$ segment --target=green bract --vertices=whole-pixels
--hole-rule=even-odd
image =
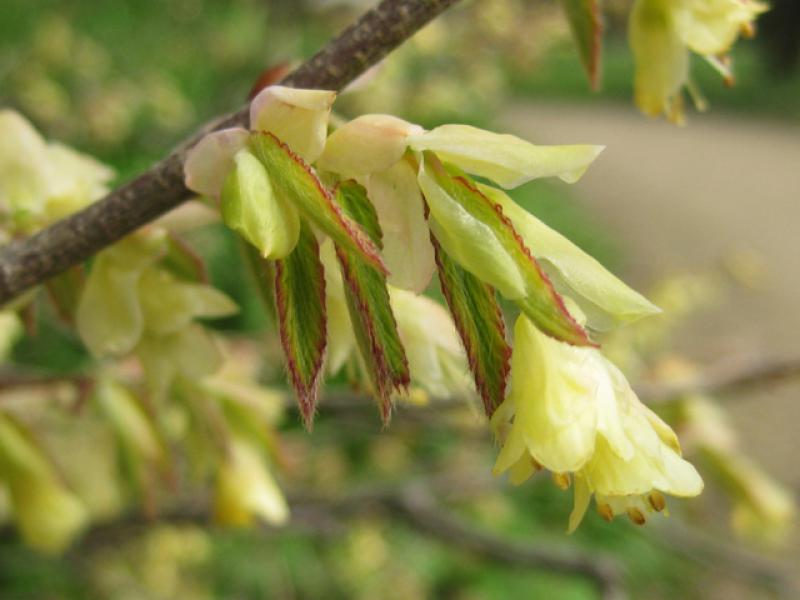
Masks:
[[[476,387],[482,399],[487,416],[491,416],[504,399],[510,364],[511,349],[505,338],[505,324],[493,289],[451,259],[438,243],[434,241],[440,285],[467,354]]]
[[[332,194],[319,180],[310,167],[285,144],[271,133],[261,133],[252,135],[249,144],[252,152],[265,167],[268,173],[275,195],[296,207],[304,217],[329,236],[338,244],[356,253],[375,268],[385,270],[376,246],[357,224],[343,214],[334,201]]]
[[[423,166],[420,171],[420,185],[430,206],[432,231],[445,250],[463,267],[484,281],[496,287],[500,293],[512,300],[545,332],[559,339],[580,345],[590,344],[586,333],[570,315],[561,299],[511,223],[488,197],[481,193],[476,184],[463,174],[451,175],[433,153],[425,152]]]
[[[308,224],[303,224],[298,244],[286,258],[275,262],[275,296],[281,340],[292,385],[297,396],[303,417],[308,428],[312,425],[322,373],[322,366],[327,343],[327,319],[325,303],[325,284],[324,271],[319,255],[319,245]]]
[[[391,306],[385,276],[369,266],[356,254],[338,246],[336,252],[342,271],[346,299],[355,335],[371,384],[380,403],[381,412],[384,422],[388,422],[391,414],[391,395],[393,391],[404,391],[410,383],[408,361],[397,329],[397,325]],[[337,198],[345,213],[362,227],[376,245],[381,246],[382,234],[375,211],[368,199],[364,188],[351,180],[340,183],[336,190]]]
[[[518,205],[502,191],[485,185],[479,185],[479,190],[500,207],[504,215],[508,218],[533,254],[540,262],[559,291],[568,295],[574,299],[589,319],[588,324],[594,329],[606,329],[661,312],[658,308],[603,267],[600,263],[558,232],[552,229]]]
[[[276,197],[264,166],[248,150],[242,149],[234,157],[235,167],[226,178],[222,190],[220,207],[224,222],[259,250],[265,258],[277,259],[285,257],[296,245],[300,229],[299,215],[293,206],[283,197]]]

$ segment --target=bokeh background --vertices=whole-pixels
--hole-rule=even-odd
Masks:
[[[368,112],[392,113],[428,126],[459,121],[517,134],[540,143],[601,143],[608,148],[577,186],[535,182],[518,191],[516,199],[668,309],[668,315],[640,337],[635,332],[617,345],[643,381],[660,384],[686,375],[798,358],[800,222],[800,18],[795,0],[775,1],[776,12],[761,19],[758,39],[738,44],[734,53],[738,85],[727,89],[711,69],[697,61],[693,73],[711,106],[710,114],[691,114],[686,129],[642,117],[631,104],[633,62],[625,41],[626,1],[607,2],[607,30],[601,91],[591,94],[558,4],[542,0],[468,0],[423,31],[336,103],[343,117]],[[314,434],[306,434],[291,411],[282,424],[280,480],[299,507],[286,529],[224,530],[168,506],[149,520],[134,513],[100,524],[62,558],[44,557],[22,546],[8,523],[0,531],[0,598],[202,599],[207,598],[595,598],[598,590],[585,575],[518,566],[465,549],[460,541],[404,516],[388,502],[360,501],[325,511],[308,499],[312,494],[343,495],[358,489],[389,496],[425,484],[463,524],[499,538],[553,552],[607,557],[619,564],[632,598],[749,598],[798,597],[800,544],[790,524],[776,546],[742,540],[729,526],[730,497],[712,486],[699,501],[671,503],[672,516],[641,529],[619,519],[611,526],[592,513],[573,536],[563,534],[572,498],[543,477],[516,489],[489,476],[495,452],[488,430],[473,409],[400,411],[387,432],[373,413],[325,409],[324,400]],[[3,0],[0,9],[0,105],[19,109],[49,138],[59,138],[113,166],[120,182],[145,169],[206,119],[241,105],[264,69],[308,57],[370,2],[233,0]],[[734,391],[719,398],[740,437],[742,448],[791,491],[800,489],[796,427],[800,419],[799,385],[790,381]],[[196,233],[191,240],[207,260],[213,282],[244,307],[240,314],[214,326],[247,339],[270,339],[270,325],[242,269],[232,234],[213,226]],[[84,368],[88,359],[74,333],[43,313],[37,335],[24,338],[13,350],[12,362],[68,374]],[[62,456],[81,465],[95,464],[98,443],[76,415],[72,424],[59,423]],[[276,341],[262,345],[263,380],[279,387],[283,371]]]

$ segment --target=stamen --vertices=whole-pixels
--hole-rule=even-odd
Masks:
[[[613,520],[614,516],[614,512],[610,505],[606,504],[597,504],[597,511],[603,519],[609,522]]]
[[[637,508],[633,507],[627,509],[627,514],[630,520],[637,525],[644,525],[646,521],[645,515]]]
[[[571,481],[569,474],[563,473],[552,473],[552,479],[555,485],[562,490],[567,490],[570,486]]]
[[[650,505],[656,512],[660,512],[664,510],[666,506],[665,496],[660,491],[652,491],[648,496],[648,501]]]

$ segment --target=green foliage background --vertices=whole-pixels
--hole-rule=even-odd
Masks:
[[[112,2],[69,0],[4,0],[0,22],[0,105],[15,107],[33,120],[49,137],[58,138],[114,166],[121,182],[145,168],[203,120],[241,105],[263,68],[309,56],[354,15],[352,9],[291,2],[184,0],[119,0]],[[0,595],[4,598],[422,598],[496,599],[513,597],[575,600],[597,597],[593,588],[582,578],[511,569],[484,561],[412,531],[388,514],[377,511],[359,515],[331,535],[300,531],[209,531],[195,524],[172,524],[133,529],[120,539],[96,537],[59,559],[46,559],[22,547],[8,527],[0,535]],[[529,62],[476,50],[472,31],[455,14],[446,57],[426,50],[426,43],[413,45],[394,56],[383,97],[398,83],[419,90],[419,98],[400,107],[401,116],[429,125],[445,119],[486,125],[504,97],[591,100],[577,57],[562,29],[508,31],[508,37],[542,36],[550,41]],[[336,492],[374,483],[395,484],[428,473],[447,472],[464,464],[488,473],[494,452],[488,436],[466,438],[437,420],[421,425],[399,421],[387,432],[381,432],[378,418],[368,427],[357,427],[327,416],[323,408],[313,437],[303,433],[294,414],[286,426],[287,453],[297,452],[304,480]],[[593,514],[571,539],[563,534],[572,499],[542,479],[517,489],[505,488],[458,505],[457,512],[474,524],[519,540],[605,551],[623,560],[633,597],[703,597],[699,569],[667,543],[622,521],[611,527]],[[697,69],[701,86],[714,104],[740,111],[758,110],[800,120],[800,78],[770,79],[754,46],[745,44],[736,52],[741,84],[721,97],[722,87],[710,70]],[[239,315],[216,324],[224,330],[260,334],[270,326],[240,264],[233,235],[219,227],[200,231],[192,240],[208,260],[212,280],[244,308]],[[575,206],[563,186],[539,182],[522,188],[516,199],[607,264],[620,258],[614,246]],[[81,369],[88,360],[75,336],[43,313],[38,336],[24,339],[15,349],[14,361],[67,374]],[[602,100],[630,103],[632,62],[618,35],[606,49]],[[465,64],[497,89],[465,90],[457,102],[428,103],[438,84],[446,92],[457,82]],[[369,106],[369,97],[345,99],[345,110]],[[282,380],[281,368],[274,368],[274,383]],[[552,12],[542,12],[548,24],[555,22]],[[372,104],[373,112],[396,110]]]

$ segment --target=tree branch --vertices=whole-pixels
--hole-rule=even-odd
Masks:
[[[248,111],[246,107],[208,123],[165,158],[135,179],[125,184],[96,203],[26,239],[13,242],[0,251],[0,304],[4,304],[22,292],[82,262],[95,253],[172,209],[192,195],[183,182],[183,164],[187,150],[209,131],[232,126],[248,126]],[[383,0],[310,59],[282,80],[282,84],[297,87],[340,90],[458,0]]]
[[[800,356],[773,360],[764,359],[754,360],[746,357],[735,361],[727,361],[703,371],[696,376],[672,383],[650,384],[640,384],[635,387],[642,401],[653,403],[669,401],[691,393],[706,394],[738,394],[769,385],[793,379],[800,378]]]
[[[348,528],[347,519],[377,511],[424,536],[452,547],[509,567],[538,570],[582,577],[593,582],[602,600],[620,600],[626,597],[623,586],[623,572],[619,563],[610,556],[562,544],[546,544],[511,539],[475,526],[435,503],[433,497],[452,497],[456,495],[462,500],[493,486],[493,481],[480,476],[456,477],[449,473],[442,476],[427,476],[400,483],[368,486],[350,492],[340,497],[321,496],[314,494],[290,494],[288,499],[293,514],[288,527],[293,531],[321,537],[340,537]],[[90,549],[107,547],[127,539],[137,530],[152,525],[153,521],[140,514],[131,514],[114,521],[94,525],[73,551],[82,556]],[[156,522],[187,523],[207,525],[210,519],[210,510],[206,502],[197,503],[195,498],[195,503],[159,514]],[[260,534],[268,536],[280,535],[281,529],[264,527]],[[0,538],[14,539],[15,534],[8,528],[0,530]]]

